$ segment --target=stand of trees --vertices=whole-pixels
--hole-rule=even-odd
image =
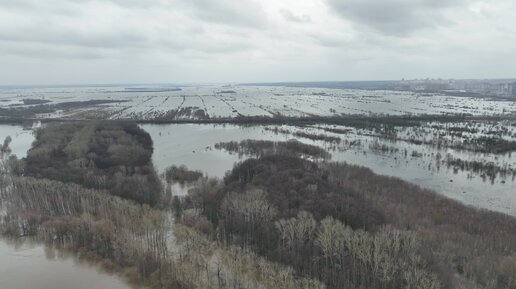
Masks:
[[[73,182],[91,188],[107,190],[111,194],[142,203],[155,205],[160,201],[162,188],[161,183],[152,163],[153,144],[150,136],[133,122],[88,122],[52,123],[37,131],[36,138],[26,158],[25,175],[41,178],[45,178],[67,182]]]
[[[265,288],[278,289],[326,289],[325,285],[319,281],[306,277],[298,276],[293,268],[269,261],[265,258],[238,246],[221,247],[218,243],[199,231],[188,226],[177,224],[175,228],[175,234],[178,243],[181,247],[178,263],[181,264],[175,274],[183,282],[187,282],[193,288],[232,288],[261,289]]]
[[[182,166],[172,166],[167,168],[163,174],[165,179],[168,184],[177,183],[182,185],[194,182],[200,179],[203,175],[203,173],[199,171],[188,170],[183,164]]]
[[[142,205],[110,195],[105,192],[85,188],[79,185],[44,179],[36,179],[28,177],[13,177],[4,189],[2,198],[6,214],[2,218],[1,232],[5,235],[14,237],[31,236],[51,246],[78,251],[95,259],[102,260],[108,268],[118,267],[122,271],[128,272],[133,280],[142,282],[165,269],[163,265],[168,257],[166,237],[170,229],[168,217],[162,212],[151,208],[147,205]]]
[[[179,206],[183,214],[176,220],[201,232],[229,248],[236,246],[266,259],[292,268],[297,275],[320,281],[330,288],[516,288],[516,220],[510,216],[469,207],[398,179],[376,175],[368,169],[341,163],[315,163],[293,156],[268,155],[255,159],[246,160],[235,167],[222,183],[213,183],[212,189],[191,190],[193,194],[182,200]]]
[[[383,209],[384,214],[399,228],[406,228],[416,231],[426,252],[431,252],[435,257],[433,264],[444,278],[449,288],[516,288],[516,268],[513,256],[516,256],[516,218],[503,214],[469,207],[398,179],[376,175],[371,170],[351,165],[332,163],[325,166],[331,173],[331,179],[345,187],[353,189],[360,189],[366,197]]]
[[[204,217],[193,223],[189,216],[184,215],[181,221],[201,230],[209,227],[204,223],[209,220],[213,229],[204,230],[227,246],[236,246],[255,252],[269,260],[290,266],[300,275],[320,280],[330,288],[424,288],[442,288],[443,281],[423,256],[421,243],[413,231],[385,227],[389,222],[382,210],[356,190],[343,187],[331,180],[329,172],[317,164],[297,157],[280,155],[269,155],[256,159],[250,159],[235,167],[225,179],[223,187],[216,192],[195,195],[205,201],[190,202]]]
[[[332,155],[325,150],[317,146],[302,143],[294,139],[286,142],[278,142],[259,140],[252,140],[248,139],[240,142],[230,141],[232,142],[222,142],[215,145],[215,149],[223,149],[231,152],[235,152],[241,155],[263,156],[269,154],[275,154],[296,156],[309,157],[317,159],[330,159]]]

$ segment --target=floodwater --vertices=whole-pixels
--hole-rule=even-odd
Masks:
[[[333,150],[334,146],[320,141],[313,141],[309,139],[299,138],[301,142],[320,146],[329,150],[334,161],[342,161],[352,164],[368,167],[378,174],[396,177],[432,190],[468,205],[500,212],[516,216],[516,181],[511,177],[503,178],[499,177],[494,182],[472,175],[465,171],[456,172],[451,168],[445,166],[437,167],[433,158],[438,152],[444,156],[448,153],[465,159],[478,157],[480,154],[473,154],[444,149],[438,149],[427,146],[418,146],[400,142],[390,145],[399,148],[400,152],[396,154],[374,152],[369,149],[369,144],[377,138],[352,135],[340,137],[360,140],[361,146]],[[283,141],[293,138],[288,135],[275,133],[261,126],[245,127],[229,125],[166,124],[168,125],[141,125],[151,136],[154,141],[154,163],[160,171],[171,165],[186,165],[189,169],[199,170],[210,176],[221,177],[238,162],[247,158],[214,149],[214,145],[219,142],[234,141],[249,139]],[[413,150],[424,152],[426,156],[419,158],[411,158],[410,154]],[[516,157],[505,157],[504,161],[514,163]],[[410,156],[404,158],[401,153],[406,148]],[[492,155],[481,154],[485,158],[490,159]],[[179,190],[181,194],[185,191]]]
[[[101,272],[98,267],[84,261],[80,261],[61,252],[39,245],[31,244],[28,241],[23,244],[15,244],[7,242],[6,240],[0,239],[0,288],[11,289],[27,289],[31,288],[38,289],[90,289],[94,288],[105,289],[130,289],[131,287],[118,278],[109,274]]]
[[[332,154],[332,160],[345,162],[367,167],[379,174],[397,177],[424,187],[468,205],[500,212],[516,216],[516,182],[511,176],[504,178],[499,177],[492,182],[464,171],[456,171],[445,166],[437,167],[433,158],[438,153],[444,156],[448,153],[463,159],[471,159],[482,158],[511,164],[516,168],[516,154],[512,156],[496,156],[489,154],[474,154],[446,149],[438,149],[427,146],[418,146],[402,142],[386,143],[399,149],[400,153],[395,154],[375,152],[369,149],[369,144],[377,140],[372,137],[360,136],[352,135],[341,135],[341,138],[350,140],[359,139],[363,144],[358,147],[339,148],[334,151],[332,146],[321,141],[299,138],[304,143],[316,145],[329,149]],[[173,124],[159,125],[145,124],[140,126],[151,135],[154,143],[153,161],[159,172],[163,172],[170,165],[185,165],[190,169],[203,171],[208,176],[221,178],[237,163],[245,159],[233,154],[215,149],[214,145],[219,142],[236,141],[251,139],[283,141],[293,138],[288,135],[275,133],[260,126],[243,127],[234,125],[188,124]],[[12,137],[11,150],[20,157],[24,157],[33,140],[33,136],[31,130],[23,130],[21,126],[0,125],[0,138],[4,139],[8,134]],[[422,158],[410,158],[410,153],[415,150],[425,154]],[[174,185],[173,190],[175,194],[184,194],[187,190]],[[401,152],[405,149],[409,152],[409,157],[404,157]],[[321,133],[315,129],[314,133]]]
[[[510,177],[504,179],[500,178],[496,179],[492,184],[490,180],[484,180],[478,176],[470,177],[467,172],[463,171],[454,172],[452,168],[442,167],[439,169],[434,166],[428,167],[429,161],[411,158],[403,159],[397,156],[359,151],[350,150],[342,152],[333,153],[333,160],[338,161],[344,161],[348,163],[368,167],[378,174],[397,177],[409,182],[414,183],[448,197],[459,201],[467,205],[483,208],[516,216],[516,182]]]
[[[286,136],[282,135],[276,135],[264,130],[261,126],[243,127],[232,125],[208,125],[186,124],[175,124],[159,125],[146,124],[139,126],[151,135],[154,143],[153,163],[161,173],[168,167],[174,165],[184,165],[193,170],[199,170],[211,177],[223,177],[228,169],[229,171],[235,164],[242,160],[235,154],[231,155],[226,152],[214,149],[214,145],[219,142],[238,141],[246,139],[255,139],[277,141],[284,141],[290,139]]]
[[[11,154],[15,155],[21,158],[25,157],[27,152],[30,148],[34,139],[33,130],[29,129],[25,129],[19,125],[12,125],[0,124],[0,141],[2,145],[7,136],[9,136],[13,139],[9,146],[11,149]]]

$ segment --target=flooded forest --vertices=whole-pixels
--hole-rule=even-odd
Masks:
[[[43,289],[79,288],[91,279],[98,282],[86,288],[243,288],[312,289],[349,288],[408,289],[516,288],[516,161],[512,153],[516,150],[516,122],[511,114],[378,114],[338,115],[334,113],[315,115],[237,116],[233,118],[198,118],[176,113],[174,119],[141,117],[91,119],[84,114],[93,106],[104,110],[120,109],[113,103],[100,103],[48,104],[32,100],[0,111],[31,110],[38,117],[6,118],[0,126],[2,141],[0,171],[0,277],[11,288],[25,288],[29,285],[12,273],[12,265],[41,279]],[[47,115],[35,111],[35,107],[58,111],[59,115]],[[380,101],[388,95],[362,97],[364,102]],[[406,95],[392,95],[393,101]],[[339,97],[317,94],[313,97]]]

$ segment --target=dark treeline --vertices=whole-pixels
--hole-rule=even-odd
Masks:
[[[247,116],[208,118],[191,118],[185,119],[167,118],[165,119],[158,117],[149,120],[141,119],[133,120],[139,123],[162,124],[176,123],[221,124],[256,125],[291,125],[298,126],[322,124],[329,124],[347,126],[358,128],[364,128],[379,127],[383,124],[406,127],[413,126],[419,126],[425,122],[452,123],[471,121],[492,121],[515,120],[515,115],[506,116],[502,115],[492,116],[476,116],[463,114],[449,115],[434,115],[428,114],[395,116],[397,115],[365,115],[357,114],[355,115],[319,116],[303,116],[299,117],[276,115],[272,117],[264,116]],[[7,123],[16,123],[30,121],[55,122],[61,120],[58,118],[34,118],[34,113],[26,114],[12,109],[12,112],[7,112],[5,115],[0,112],[0,122]],[[72,102],[72,105],[83,107],[88,104],[84,102]],[[47,113],[55,111],[50,111],[43,106],[44,109],[36,113]],[[67,121],[81,121],[85,119],[79,119],[67,118]],[[96,106],[99,103],[91,103]],[[106,103],[111,102],[106,99]]]
[[[211,123],[230,124],[253,125],[265,125],[269,124],[303,126],[301,125],[327,124],[331,124],[362,128],[378,127],[385,123],[394,126],[418,126],[423,122],[463,122],[469,120],[495,121],[506,120],[514,120],[514,116],[475,116],[462,114],[452,115],[405,115],[401,116],[383,115],[365,115],[358,114],[354,115],[320,116],[299,116],[301,117],[277,115],[272,117],[266,116],[247,116],[227,117],[204,119],[164,119],[139,120],[140,123],[162,124],[167,123]]]
[[[161,183],[154,169],[151,158],[153,150],[153,144],[150,136],[133,122],[110,122],[100,121],[91,122],[52,123],[37,131],[35,140],[25,160],[25,175],[30,176],[77,183],[89,188],[104,189],[115,195],[142,203],[156,205],[160,199],[161,193]]]
[[[516,221],[513,217],[469,207],[398,179],[375,175],[371,170],[341,163],[315,163],[292,156],[267,155],[257,159],[250,159],[236,166],[223,183],[208,189],[199,190],[182,201],[182,212],[198,210],[202,217],[193,218],[186,212],[178,221],[202,231],[226,246],[237,245],[274,261],[293,267],[299,275],[320,280],[330,288],[516,288]]]
[[[13,106],[6,108],[0,108],[0,117],[6,119],[30,119],[35,118],[39,114],[46,114],[53,113],[59,110],[70,110],[88,107],[93,107],[103,104],[127,102],[124,100],[98,100],[76,101],[57,103],[51,103],[51,101],[40,99],[23,99],[24,105],[32,105],[30,106]]]
[[[24,99],[22,100],[24,105],[36,105],[48,103],[53,102],[47,99],[35,99],[27,98],[29,99]]]
[[[233,141],[229,142],[224,142],[215,144],[215,149],[223,149],[231,152],[235,152],[241,155],[263,156],[270,154],[276,154],[298,156],[306,156],[319,159],[330,159],[332,155],[325,150],[317,146],[305,144],[293,139],[286,142],[278,142],[259,140],[252,140],[248,139],[240,142]]]

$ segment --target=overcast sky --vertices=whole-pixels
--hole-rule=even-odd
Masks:
[[[430,77],[457,78],[516,78],[516,1],[510,0],[248,0],[0,0],[0,85],[34,84],[138,83],[251,82],[330,80],[375,80]]]

